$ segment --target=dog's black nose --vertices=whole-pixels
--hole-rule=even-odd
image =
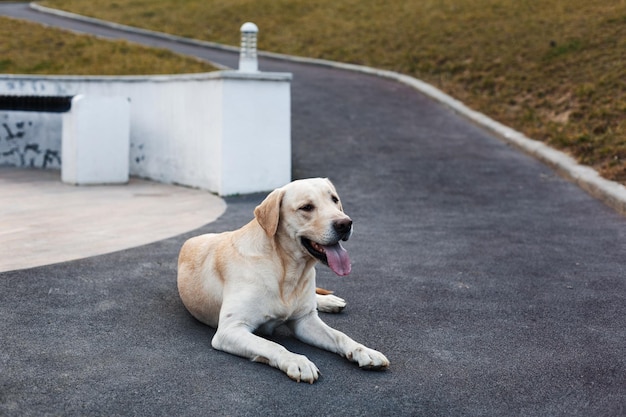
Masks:
[[[338,220],[333,223],[333,227],[339,236],[340,235],[343,240],[347,240],[347,239],[350,235],[350,234],[352,227],[352,221],[349,217],[344,219]]]

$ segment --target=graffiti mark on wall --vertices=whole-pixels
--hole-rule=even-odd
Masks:
[[[144,151],[144,144],[135,145],[135,144],[131,142],[130,145],[130,149],[131,159],[135,164],[139,164],[141,163],[146,159]]]
[[[22,167],[45,168],[57,168],[61,166],[61,156],[58,149],[50,149],[46,146],[42,146],[34,131],[34,126],[32,121],[27,120],[11,121],[7,116],[0,126],[0,165]]]

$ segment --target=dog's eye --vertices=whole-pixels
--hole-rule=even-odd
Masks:
[[[316,208],[311,204],[306,204],[302,206],[301,205],[300,210],[307,212],[310,212],[314,210]]]
[[[333,203],[337,204],[339,201],[338,197],[334,195],[333,194],[332,199]]]

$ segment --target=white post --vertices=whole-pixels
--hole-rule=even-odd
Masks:
[[[129,179],[129,142],[130,120],[130,104],[127,98],[121,97],[103,97],[78,95],[73,98],[70,111],[63,114],[62,139],[62,155],[61,174],[63,182],[77,185],[127,183]]]
[[[237,71],[223,74],[221,89],[222,97],[218,97],[221,108],[221,116],[218,134],[219,139],[220,161],[219,184],[217,192],[221,195],[242,194],[263,191],[268,191],[283,185],[291,180],[291,150],[290,75],[270,72],[244,73]]]
[[[258,28],[253,22],[246,22],[240,27],[241,35],[241,43],[239,65],[239,71],[246,72],[258,72],[257,49],[257,38]]]

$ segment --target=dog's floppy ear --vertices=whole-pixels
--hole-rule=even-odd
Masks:
[[[336,188],[332,182],[329,178],[324,178],[330,187],[333,193],[337,194]],[[343,212],[343,207],[341,201],[339,201],[339,207],[342,212]]]
[[[336,188],[332,182],[329,178],[324,178],[324,179],[330,187],[333,192],[336,193],[337,193]]]
[[[281,189],[276,189],[269,194],[262,203],[255,208],[254,213],[256,220],[265,231],[268,236],[272,237],[276,234],[279,222],[281,202],[285,191]]]

